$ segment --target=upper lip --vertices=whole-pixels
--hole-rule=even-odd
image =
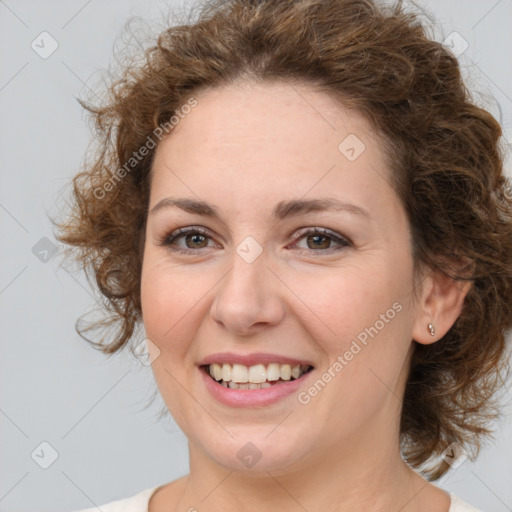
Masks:
[[[264,364],[264,365],[272,363],[296,365],[313,366],[309,361],[293,358],[287,356],[275,354],[265,353],[241,354],[237,354],[229,352],[221,352],[209,355],[199,362],[199,366],[208,365],[215,363],[222,364],[226,363],[233,364],[239,364],[247,366],[251,366],[259,364]]]

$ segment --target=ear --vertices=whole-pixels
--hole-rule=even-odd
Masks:
[[[416,316],[413,328],[413,339],[419,343],[424,344],[430,344],[435,342],[442,338],[449,330],[453,325],[462,311],[464,300],[472,285],[472,281],[457,281],[437,271],[431,271],[423,283],[420,299],[417,304],[416,312]],[[429,327],[431,322],[435,331],[434,335],[431,334]]]

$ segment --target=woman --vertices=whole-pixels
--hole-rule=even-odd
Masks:
[[[420,24],[399,6],[387,10],[368,0],[299,0],[290,2],[219,0],[207,2],[196,23],[167,29],[146,54],[146,62],[130,67],[111,88],[111,102],[101,107],[85,106],[96,116],[99,146],[96,160],[74,179],[74,211],[60,226],[59,240],[81,250],[75,256],[92,270],[111,307],[102,325],[120,324],[113,342],[97,344],[107,354],[128,346],[137,325],[144,325],[147,355],[165,405],[189,440],[190,474],[101,507],[104,512],[300,510],[438,512],[459,512],[477,510],[431,483],[478,446],[496,409],[491,398],[506,367],[505,334],[512,324],[512,202],[503,171],[499,124],[489,113],[472,104],[454,56],[426,36]]]

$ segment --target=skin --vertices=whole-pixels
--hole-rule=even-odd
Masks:
[[[142,270],[141,297],[146,336],[160,351],[151,368],[166,406],[189,440],[190,474],[159,488],[150,501],[149,512],[197,510],[221,511],[355,511],[447,512],[451,503],[447,493],[428,483],[402,461],[399,450],[399,423],[401,402],[414,343],[433,343],[446,333],[459,315],[467,289],[440,275],[427,271],[419,283],[414,281],[410,234],[406,214],[390,182],[381,143],[367,121],[356,112],[343,110],[331,97],[304,84],[272,83],[236,83],[196,94],[198,104],[158,146],[153,166],[149,210],[166,197],[200,199],[218,208],[221,220],[167,206],[148,216]],[[317,380],[365,329],[373,325],[397,302],[403,307],[308,404],[299,403],[296,392],[271,406],[240,408],[223,405],[212,398],[204,384],[196,364],[209,354],[225,351],[241,353],[268,352],[312,361]],[[285,199],[335,198],[364,208],[371,218],[343,211],[312,212],[275,222],[270,215],[274,206]],[[181,236],[172,246],[191,250],[186,256],[158,243],[173,231],[185,226],[201,226],[209,232],[207,238]],[[350,134],[355,134],[367,148],[352,162],[337,147]],[[254,262],[248,264],[235,250],[250,235],[264,250]],[[263,456],[251,469],[245,467],[235,454],[248,442],[254,443]],[[314,239],[314,234],[298,236],[300,228],[326,228],[352,242],[347,246],[339,245],[334,238]],[[426,325],[434,323],[437,335],[431,336]],[[411,292],[415,285],[419,287],[417,300]]]

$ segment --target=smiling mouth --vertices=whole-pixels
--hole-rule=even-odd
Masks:
[[[224,387],[232,389],[262,389],[292,381],[300,378],[311,371],[313,367],[309,365],[291,365],[287,364],[271,363],[267,365],[259,364],[251,366],[247,366],[239,364],[224,364],[214,363],[207,365],[202,365],[200,368],[213,380]]]

